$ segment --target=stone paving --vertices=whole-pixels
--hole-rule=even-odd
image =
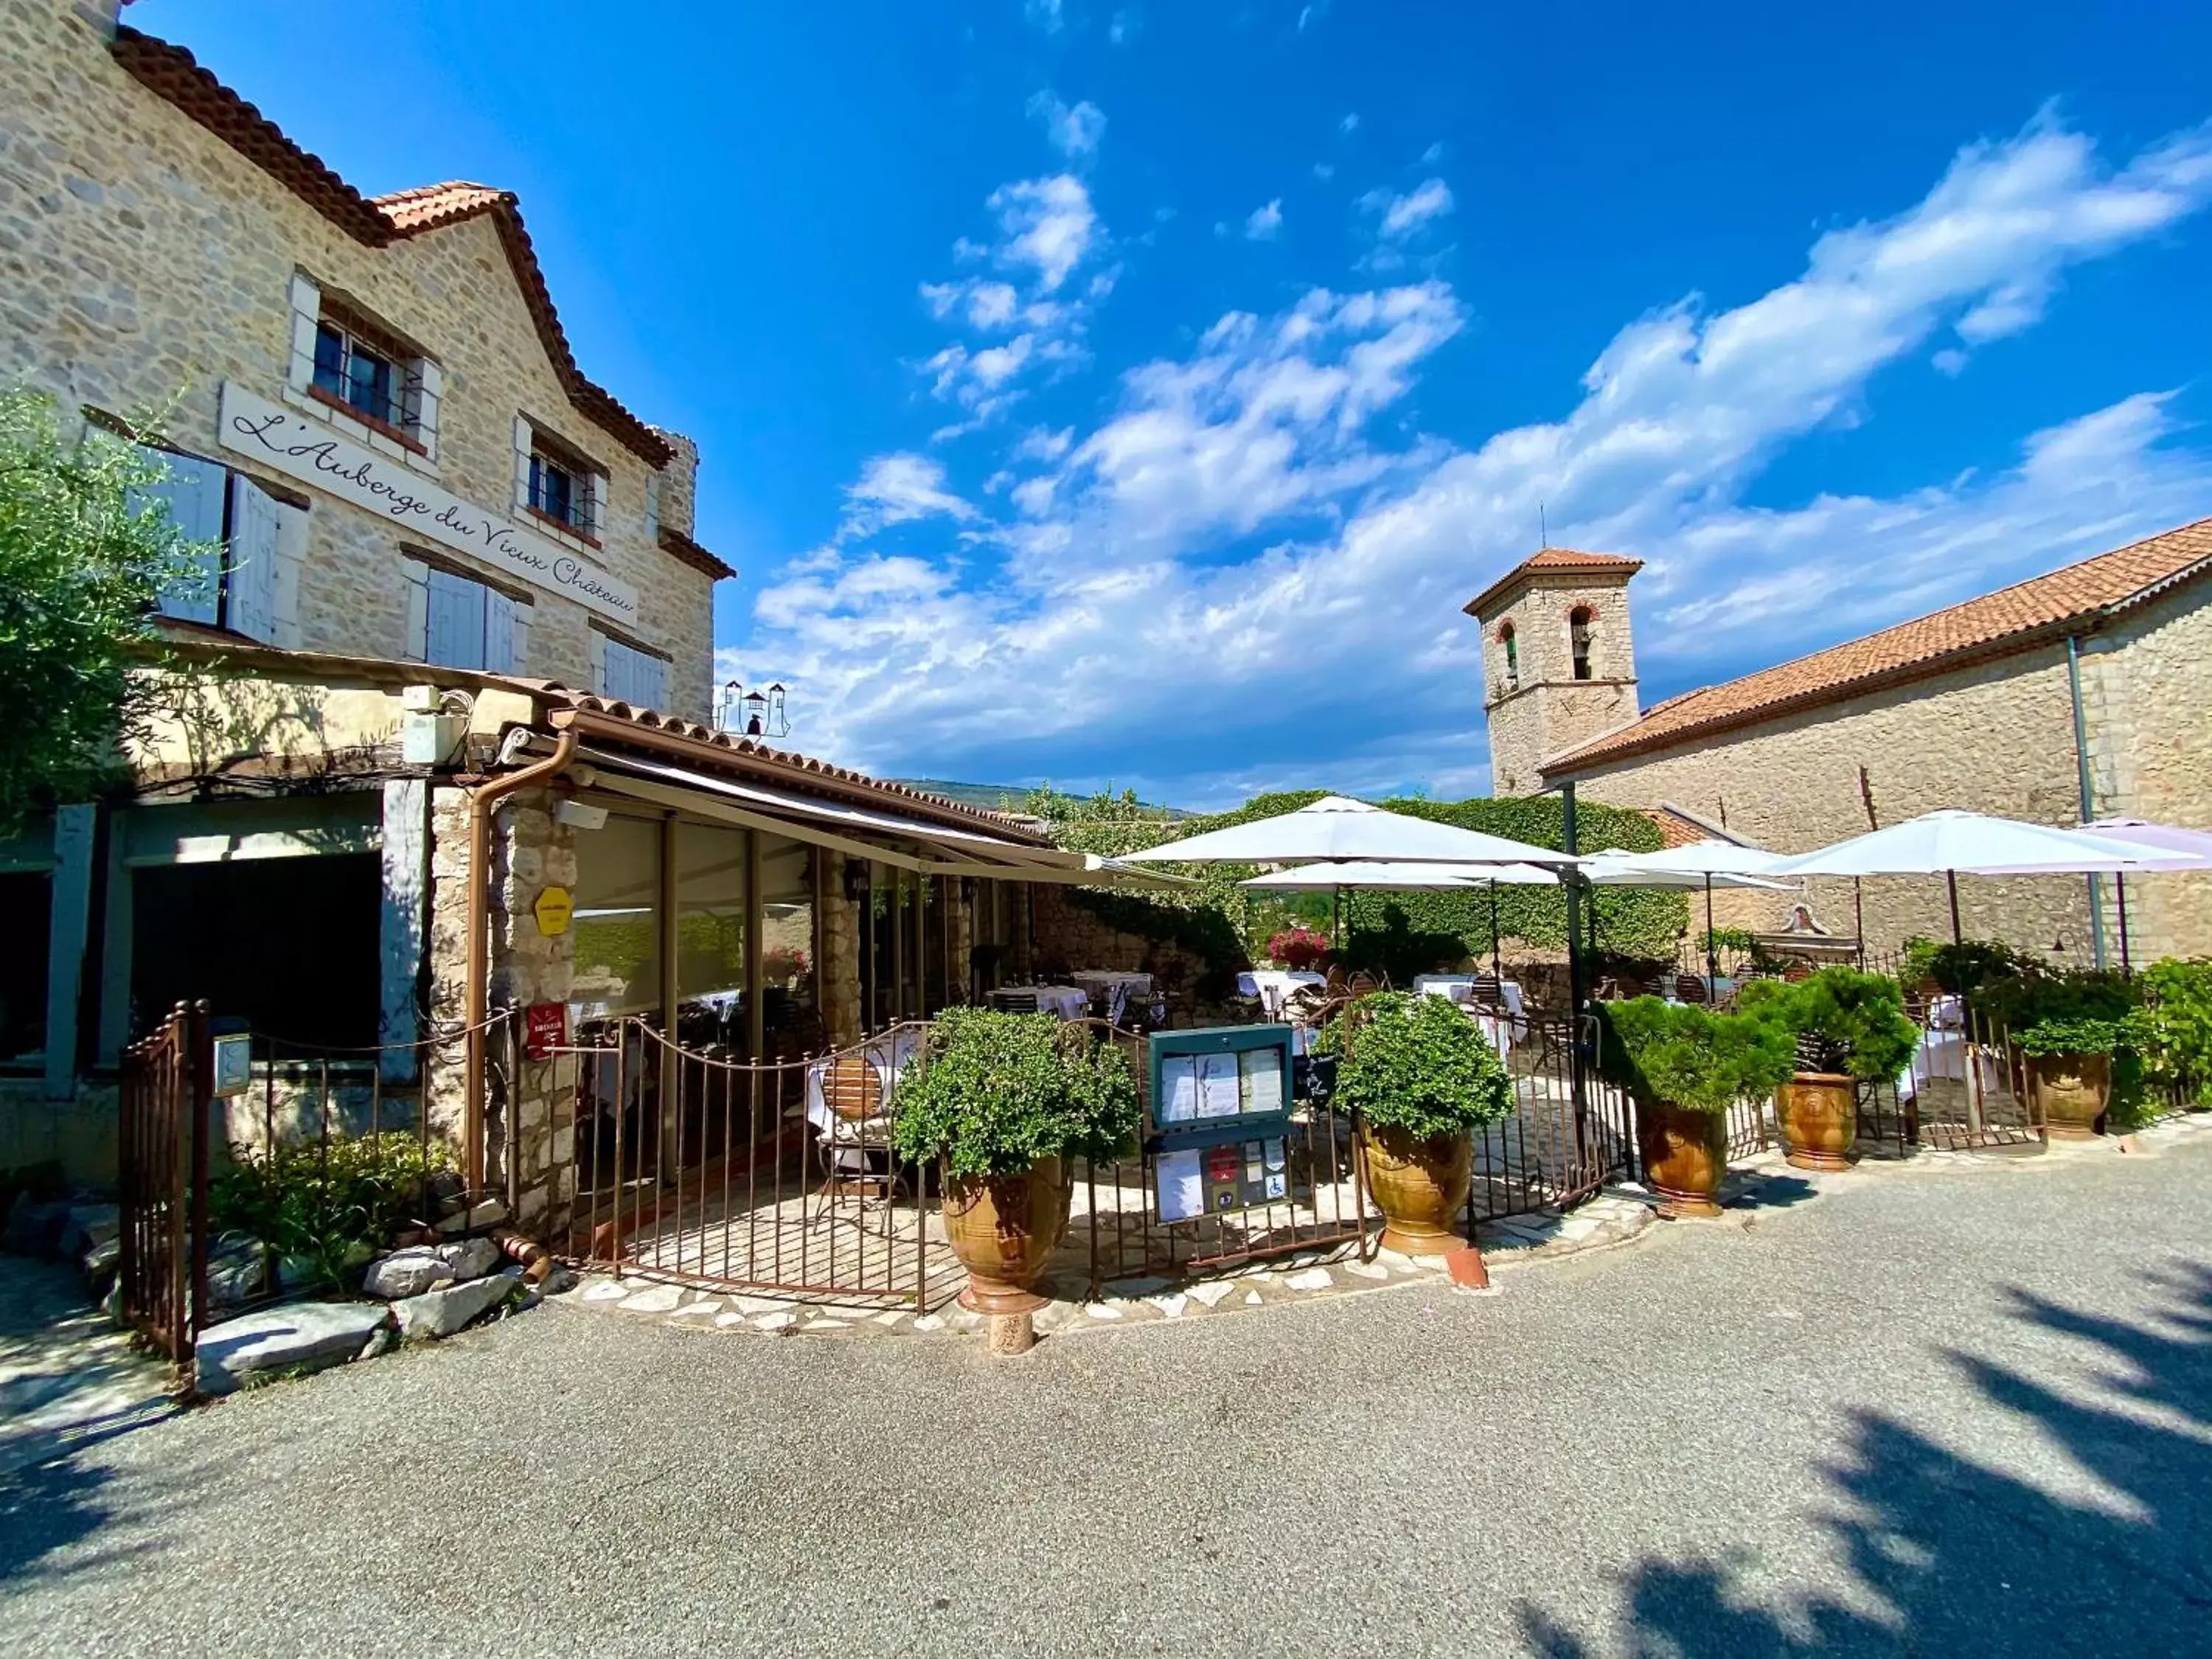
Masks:
[[[87,1296],[81,1275],[69,1265],[11,1257],[0,1258],[0,1473],[65,1452],[94,1439],[149,1422],[173,1412],[170,1367],[144,1354]]]

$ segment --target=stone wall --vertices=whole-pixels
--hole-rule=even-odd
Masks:
[[[1187,1026],[1230,1022],[1235,1016],[1224,1001],[1201,994],[1210,969],[1205,957],[1172,941],[1121,932],[1083,906],[1075,896],[1078,890],[1058,884],[1034,884],[1029,889],[1035,912],[1036,959],[1039,964],[1074,969],[1151,973],[1167,991],[1171,1025]]]
[[[0,384],[21,378],[80,405],[121,415],[166,408],[167,436],[177,449],[231,463],[216,442],[217,392],[227,379],[273,401],[284,394],[291,362],[291,283],[295,270],[366,311],[438,362],[443,380],[437,456],[414,465],[452,492],[511,520],[514,496],[514,419],[526,414],[606,470],[610,494],[599,560],[640,592],[638,635],[673,659],[668,689],[673,713],[706,720],[711,675],[711,580],[663,551],[646,531],[647,464],[574,407],[547,356],[493,221],[481,216],[379,247],[367,246],[116,64],[98,25],[57,0],[0,0]],[[384,518],[315,492],[299,582],[296,636],[278,642],[351,656],[404,655],[406,607],[397,533]],[[536,587],[525,673],[592,685],[588,613],[568,599]],[[684,444],[661,483],[663,520],[689,529],[693,450]]]
[[[1880,824],[1888,825],[1937,808],[1962,807],[2056,825],[2078,821],[2079,787],[2065,648],[2060,643],[1703,739],[1697,748],[1620,761],[1583,775],[1584,798],[1642,808],[1672,802],[1769,848],[1798,853],[1863,833],[1870,827],[1860,769]],[[2146,618],[2085,665],[2085,690],[2102,680],[2102,714],[2093,711],[2093,741],[2115,742],[2112,796],[2099,789],[2100,812],[2135,812],[2136,799],[2157,803],[2137,815],[2205,823],[2209,808],[2203,766],[2185,757],[2202,755],[2212,628],[2201,603],[2191,614]],[[2071,966],[2092,961],[2087,884],[2081,877],[1960,878],[1963,931],[2045,952]],[[1948,938],[1951,924],[1942,878],[1870,878],[1863,884],[1866,934],[1871,949],[1893,950],[1912,934]],[[1780,893],[1722,895],[1715,907],[1721,925],[1768,930],[1778,927],[1791,900]],[[1848,880],[1815,879],[1808,887],[1815,917],[1838,934],[1854,931],[1852,888]],[[2160,949],[2191,953],[2212,950],[2212,930],[2165,902],[2160,911]],[[2199,878],[2131,880],[2130,886],[2162,884]],[[2114,933],[2108,884],[2106,933]]]
[[[821,1013],[831,1043],[841,1047],[858,1042],[863,1034],[859,994],[859,910],[845,896],[842,874],[845,860],[823,849],[817,854],[828,866],[828,873],[818,882],[819,928],[821,957],[817,981]]]

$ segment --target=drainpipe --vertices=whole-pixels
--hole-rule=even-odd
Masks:
[[[2086,720],[2081,679],[2079,635],[2069,634],[2066,638],[2069,692],[2075,745],[2076,753],[2079,818],[2083,824],[2091,822],[2095,815],[2090,762],[2087,752]],[[2101,878],[2092,872],[2087,878],[2094,967],[2102,970],[2107,964],[2103,927]]]
[[[465,993],[466,1102],[464,1126],[465,1178],[471,1197],[482,1188],[484,1176],[485,1026],[489,1015],[489,891],[491,815],[503,797],[552,778],[571,764],[580,738],[573,727],[561,730],[551,756],[478,787],[470,793],[470,871],[467,899],[467,946]]]

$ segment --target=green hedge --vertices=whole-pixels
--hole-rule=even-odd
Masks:
[[[1293,920],[1328,930],[1332,906],[1328,893],[1259,896],[1236,884],[1259,872],[1255,866],[1163,866],[1200,883],[1185,893],[1139,896],[1100,889],[1075,889],[1071,898],[1122,932],[1179,944],[1198,953],[1212,970],[1228,972],[1261,957],[1268,935]],[[1396,982],[1462,957],[1480,958],[1492,950],[1491,902],[1486,890],[1467,893],[1347,894],[1344,911],[1349,941],[1334,940],[1351,965],[1382,969]],[[1022,810],[1045,821],[1056,845],[1112,856],[1296,810],[1325,795],[1319,789],[1264,793],[1227,812],[1169,822],[1128,792],[1077,797],[1047,789],[1032,793]],[[1563,845],[1563,805],[1555,796],[1440,800],[1401,797],[1376,803],[1389,809],[1553,849]],[[1600,947],[1626,957],[1671,959],[1688,920],[1687,899],[1680,892],[1613,889],[1595,896]],[[1498,933],[1554,949],[1565,944],[1564,896],[1557,888],[1501,886],[1498,890]],[[1655,850],[1664,839],[1648,816],[1631,810],[1580,803],[1577,812],[1578,849]]]

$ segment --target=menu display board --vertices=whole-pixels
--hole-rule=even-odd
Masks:
[[[1153,1149],[1156,1155],[1156,1196],[1161,1221],[1174,1222],[1264,1206],[1290,1196],[1285,1140],[1290,1108],[1293,1037],[1291,1027],[1279,1025],[1227,1027],[1154,1034],[1151,1040]]]

